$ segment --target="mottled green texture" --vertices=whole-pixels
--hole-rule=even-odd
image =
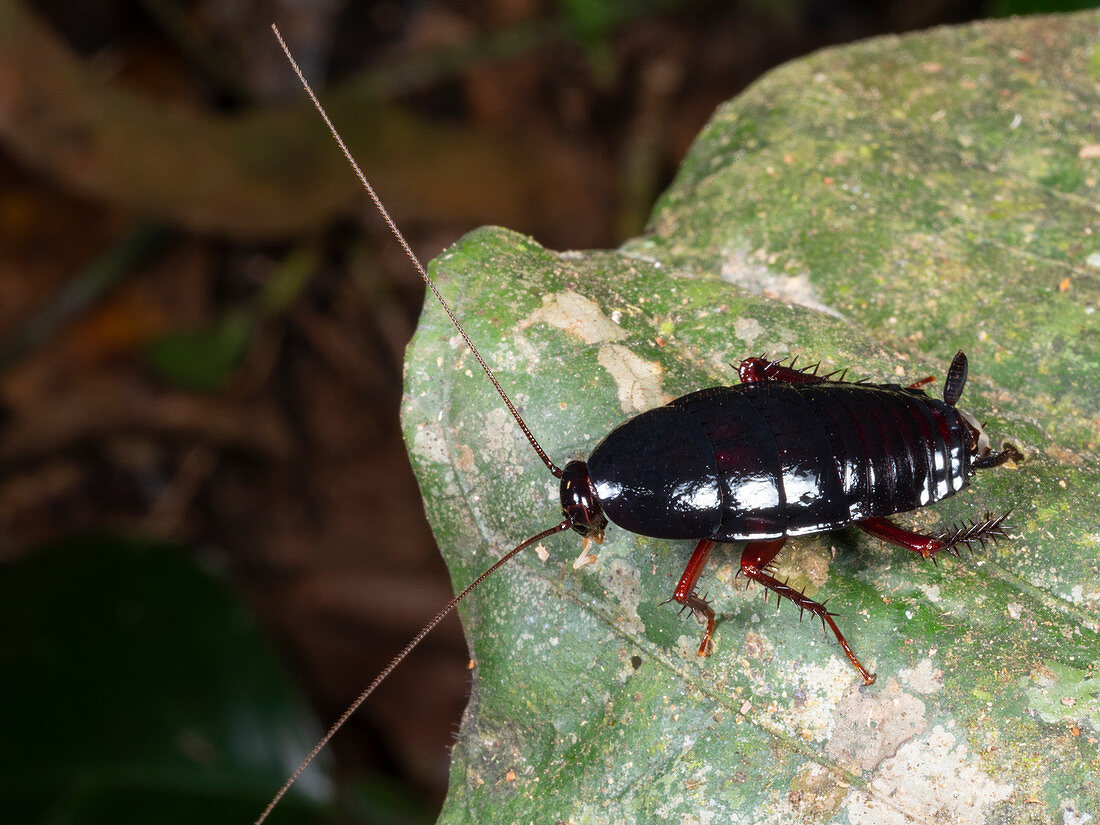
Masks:
[[[546,561],[530,550],[476,594],[462,612],[476,664],[472,699],[457,747],[444,822],[900,823],[1061,822],[1065,812],[1100,814],[1095,662],[1100,661],[1100,319],[1100,237],[1098,129],[1100,14],[1092,13],[941,30],[820,53],[774,72],[716,114],[655,211],[650,234],[611,252],[555,254],[516,234],[492,228],[471,234],[434,263],[440,284],[551,456],[560,463],[587,455],[603,435],[631,414],[697,388],[735,381],[731,364],[752,353],[795,354],[883,382],[942,375],[958,347],[971,356],[971,377],[961,405],[1026,452],[1025,463],[984,472],[958,497],[900,518],[907,525],[934,532],[961,518],[1012,509],[1013,540],[938,567],[851,530],[789,542],[779,571],[836,610],[853,646],[878,673],[877,684],[864,690],[830,635],[734,581],[739,547],[719,548],[702,581],[719,615],[715,655],[699,660],[697,623],[665,604],[692,545],[640,538],[612,527],[595,565],[573,570],[578,543],[572,533],[545,541]],[[558,519],[556,485],[526,444],[437,306],[428,306],[408,358],[404,428],[429,515],[458,585],[464,585],[503,551]]]
[[[0,686],[0,804],[5,822],[33,825],[119,825],[123,823],[229,825],[253,820],[318,736],[317,723],[303,712],[304,702],[255,624],[224,586],[176,549],[156,542],[105,536],[68,538],[0,567],[0,661],[4,664]],[[273,823],[317,823],[330,796],[328,776],[321,770],[303,776],[305,784],[288,794]]]

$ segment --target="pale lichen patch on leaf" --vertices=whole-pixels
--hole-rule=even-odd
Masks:
[[[781,300],[788,303],[803,306],[842,319],[842,314],[824,303],[817,289],[806,272],[795,275],[788,275],[771,269],[772,258],[763,249],[748,255],[742,248],[728,252],[724,255],[720,270],[720,276],[723,281],[737,285],[750,292]]]
[[[749,347],[751,348],[758,337],[765,332],[763,325],[754,318],[739,317],[734,322],[733,328],[735,335]]]
[[[796,773],[792,781],[788,801],[800,821],[823,822],[831,818],[842,804],[848,792],[847,786],[839,783],[837,773],[815,762],[809,762]]]
[[[637,568],[621,558],[609,557],[602,558],[598,579],[620,611],[617,621],[626,633],[637,636],[644,634],[645,626],[638,612],[641,590],[641,575]]]
[[[579,338],[588,344],[598,344],[609,341],[618,341],[627,338],[627,332],[605,314],[596,302],[576,292],[561,292],[543,296],[542,305],[517,325],[516,331],[521,332],[538,323],[544,323]]]
[[[895,679],[889,678],[880,690],[874,693],[865,693],[853,686],[837,707],[834,732],[826,747],[826,754],[839,764],[856,772],[872,770],[885,759],[894,755],[901,744],[924,732],[926,727],[924,702],[904,691]]]
[[[669,402],[673,398],[661,388],[661,380],[664,370],[659,362],[646,360],[618,342],[629,337],[627,331],[605,314],[598,303],[578,293],[569,291],[542,296],[542,305],[515,327],[517,337],[533,325],[542,323],[563,331],[591,345],[599,345],[597,362],[609,372],[616,384],[621,408],[625,414],[632,415]]]
[[[527,443],[520,430],[513,425],[511,416],[507,409],[499,406],[487,411],[484,431],[484,446],[498,464],[507,463],[521,468],[527,456]]]
[[[884,761],[875,772],[867,790],[853,791],[845,805],[852,825],[908,825],[913,822],[949,822],[955,825],[980,825],[988,821],[989,808],[1008,799],[1014,790],[1012,785],[998,782],[983,770],[977,757],[970,752],[966,743],[940,725],[936,725],[928,736],[902,745],[894,756]]]
[[[806,588],[807,595],[811,595],[829,581],[829,560],[825,558],[807,543],[796,544],[792,543],[785,547],[778,560],[781,575],[790,577],[790,583],[800,589]]]
[[[925,595],[929,602],[936,604],[941,601],[941,587],[937,584],[930,584],[918,583],[917,586]]]
[[[477,469],[476,458],[472,449],[467,444],[459,444],[454,447],[454,455],[453,462],[456,469],[465,473],[475,473]]]
[[[624,413],[631,415],[639,413],[670,402],[673,397],[662,389],[661,382],[663,367],[657,362],[645,360],[624,346],[616,344],[610,344],[599,347],[598,363],[611,374],[617,386],[619,402]]]
[[[779,705],[774,715],[774,720],[778,727],[803,740],[823,741],[832,735],[836,719],[836,710],[843,697],[852,684],[853,678],[850,666],[838,657],[831,657],[824,667],[811,663],[803,663],[796,669],[783,672],[786,690],[780,690],[780,695],[787,698],[786,703]]]
[[[1077,811],[1072,807],[1068,806],[1062,810],[1062,825],[1086,825],[1094,819],[1091,813],[1083,811]]]
[[[433,422],[418,424],[413,437],[412,450],[418,457],[425,461],[436,464],[448,464],[450,459],[447,450],[445,438],[441,427]]]
[[[915,668],[905,668],[898,671],[899,679],[907,685],[910,689],[922,694],[927,695],[937,692],[943,687],[944,673],[942,669],[936,668],[931,659],[925,658],[920,661]]]

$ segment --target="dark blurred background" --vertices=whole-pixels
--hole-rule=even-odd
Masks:
[[[0,732],[11,813],[12,786],[32,821],[128,821],[127,806],[144,791],[149,821],[193,820],[199,811],[259,813],[254,804],[289,767],[268,742],[242,749],[238,717],[260,686],[289,685],[254,726],[303,740],[314,736],[301,695],[327,724],[452,592],[422,510],[398,428],[403,353],[423,302],[423,286],[371,209],[277,49],[267,26],[276,21],[413,246],[425,261],[477,224],[494,223],[525,231],[553,249],[609,247],[643,230],[648,211],[714,108],[771,67],[824,46],[989,16],[1094,5],[1018,0],[640,0],[431,0],[382,2],[215,0],[0,0],[0,567],[5,734]],[[446,789],[448,747],[465,701],[467,658],[458,622],[451,619],[403,665],[334,742],[325,767],[355,801],[306,810],[304,815],[363,821],[431,821]],[[191,785],[249,757],[267,765],[240,786],[215,778],[205,791]],[[172,771],[110,778],[109,763],[151,764],[165,754]],[[255,681],[236,682],[256,656]],[[128,632],[146,628],[136,649]],[[189,711],[189,696],[211,697]],[[184,784],[191,803],[175,805]]]

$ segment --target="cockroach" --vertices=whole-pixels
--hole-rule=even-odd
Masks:
[[[965,488],[974,472],[1023,458],[1011,443],[994,452],[982,424],[957,407],[967,380],[968,362],[962,350],[955,355],[945,378],[942,400],[930,397],[922,388],[932,377],[907,386],[846,381],[846,371],[820,375],[815,366],[803,368],[764,356],[746,358],[737,368],[741,384],[703,389],[637,415],[616,427],[594,448],[587,462],[573,459],[560,469],[547,455],[405,239],[343,141],[274,25],[274,33],[304,88],[390,230],[463,339],[540,460],[560,483],[561,520],[504,554],[429,621],[342,714],[270,802],[257,821],[259,825],[334,734],[430,631],[475,589],[522,550],[560,532],[575,531],[586,545],[601,542],[608,522],[645,537],[698,542],[669,600],[677,602],[705,625],[698,654],[710,654],[716,613],[696,587],[715,544],[743,542],[739,574],[817,618],[834,636],[866,686],[876,677],[864,667],[824,605],[775,577],[771,565],[788,538],[832,531],[854,524],[868,533],[933,560],[940,553],[1005,537],[1005,515],[984,517],[930,536],[905,529],[886,517],[949,498]]]

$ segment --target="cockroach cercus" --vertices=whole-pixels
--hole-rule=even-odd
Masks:
[[[698,542],[671,597],[705,624],[698,655],[709,654],[716,614],[695,587],[716,543],[744,542],[739,573],[816,617],[831,631],[866,685],[875,679],[854,653],[827,607],[773,576],[771,564],[788,538],[830,531],[854,524],[876,537],[934,559],[937,553],[1004,537],[1004,515],[984,518],[934,535],[922,535],[893,523],[886,517],[948,498],[966,487],[972,474],[1022,457],[1010,443],[994,453],[980,423],[957,407],[967,379],[967,358],[957,352],[946,375],[942,401],[928,396],[921,388],[931,377],[908,386],[845,381],[845,373],[822,375],[761,356],[744,359],[738,369],[741,384],[702,389],[635,416],[612,430],[594,449],[587,462],[574,460],[559,468],[543,450],[395,224],[337,132],[275,27],[275,34],[304,87],[389,228],[462,337],[537,455],[560,483],[562,520],[506,553],[444,607],[352,703],[300,765],[257,820],[260,824],[331,737],[422,639],[471,592],[520,551],[556,533],[574,530],[586,544],[600,541],[609,522],[634,533],[657,538]]]

